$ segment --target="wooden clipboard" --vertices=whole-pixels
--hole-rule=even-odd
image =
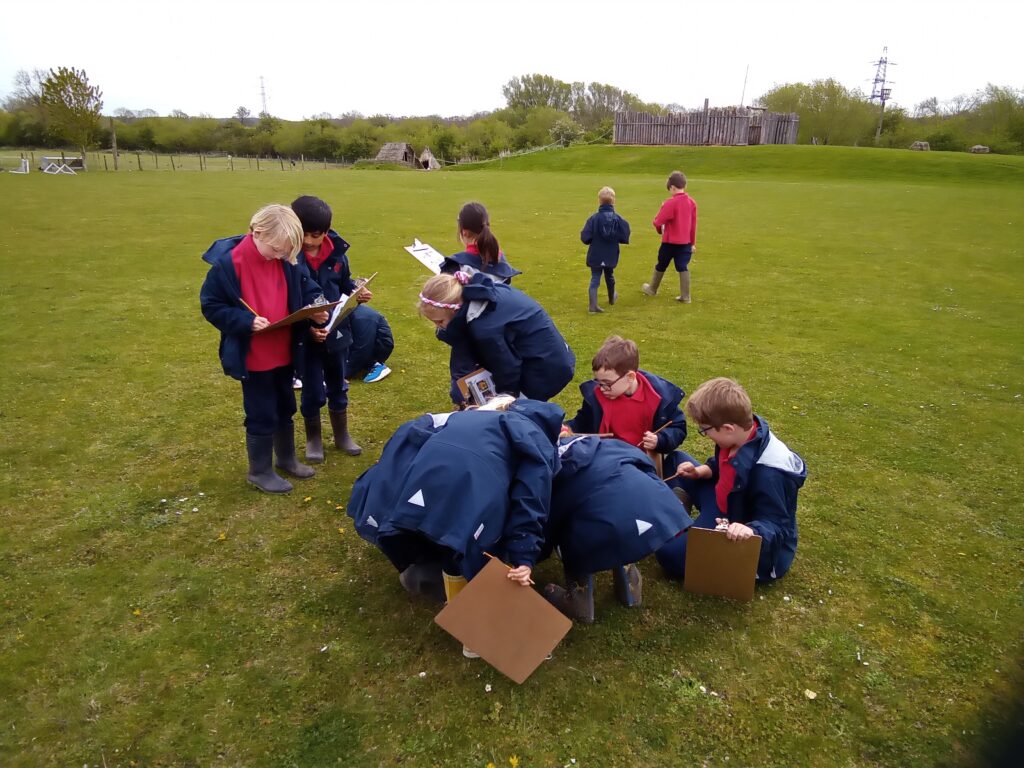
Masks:
[[[482,405],[499,393],[495,390],[492,374],[484,368],[479,368],[455,380],[456,384],[465,402],[472,405]]]
[[[359,303],[358,299],[367,285],[379,274],[375,272],[367,278],[346,298],[337,312],[333,313],[329,321],[328,331],[328,335],[336,330],[337,326],[356,309]]]
[[[570,630],[573,623],[533,589],[511,581],[507,577],[509,566],[494,557],[435,617],[435,623],[519,685],[523,683],[547,657]]]
[[[687,537],[684,588],[688,591],[701,594],[718,596],[741,601],[750,601],[753,597],[762,537],[755,535],[743,541],[729,541],[724,531],[692,527],[686,533]]]
[[[325,310],[329,312],[342,301],[336,302],[328,302],[317,305],[310,305],[294,312],[284,318],[273,323],[258,331],[254,331],[254,335],[284,327],[309,318],[313,315]]]

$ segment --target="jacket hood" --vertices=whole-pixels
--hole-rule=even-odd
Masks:
[[[228,254],[244,239],[245,235],[238,235],[236,236],[219,239],[213,242],[203,254],[202,259],[206,262],[212,265],[218,258]]]
[[[565,413],[561,407],[554,403],[538,401],[525,398],[521,398],[512,403],[508,410],[526,416],[540,428],[550,440],[553,446],[557,442],[565,417]]]
[[[783,472],[793,478],[798,488],[802,486],[807,476],[807,470],[806,465],[802,458],[771,432],[766,422],[760,416],[755,416],[755,420],[758,426],[758,431],[755,440],[757,448],[755,464],[768,466]]]
[[[487,301],[492,302],[496,301],[500,290],[495,284],[489,276],[481,272],[478,272],[471,277],[470,282],[463,287],[463,300],[464,304],[476,301]]]

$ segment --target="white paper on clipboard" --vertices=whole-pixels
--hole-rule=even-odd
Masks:
[[[440,274],[441,268],[445,258],[442,254],[435,250],[431,245],[423,243],[417,238],[414,238],[414,244],[403,248],[434,274]]]

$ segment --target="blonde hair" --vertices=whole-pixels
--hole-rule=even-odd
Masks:
[[[268,204],[257,211],[250,220],[250,232],[260,235],[260,239],[272,244],[290,246],[290,252],[287,261],[294,266],[297,262],[297,255],[302,247],[303,237],[303,227],[297,215],[289,206],[278,204]]]
[[[422,316],[425,307],[431,307],[456,310],[460,308],[462,303],[462,284],[455,275],[447,274],[439,274],[428,279],[419,295],[419,311]]]
[[[749,429],[753,423],[752,405],[749,396],[743,387],[731,379],[720,377],[704,382],[694,391],[687,402],[686,411],[693,420],[699,424],[720,427],[726,424],[734,424],[744,429]]]
[[[600,204],[614,204],[615,200],[615,190],[608,186],[605,186],[599,190],[598,197]]]
[[[592,370],[596,372],[601,369],[613,370],[621,376],[629,372],[639,370],[639,351],[635,342],[613,334],[607,338],[593,358],[592,363]]]

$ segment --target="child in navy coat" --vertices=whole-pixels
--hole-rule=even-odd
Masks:
[[[306,433],[306,459],[312,463],[321,463],[324,459],[320,411],[327,404],[336,448],[351,456],[359,455],[363,449],[348,434],[348,387],[346,365],[349,348],[352,344],[351,314],[329,334],[326,322],[315,324],[309,329],[311,342],[307,347],[301,374],[303,385],[301,392],[301,407]],[[302,248],[298,260],[321,287],[328,301],[337,301],[344,295],[349,295],[358,288],[352,278],[347,253],[351,245],[331,228],[332,210],[323,200],[312,196],[301,196],[292,202],[292,208],[300,220],[303,230]],[[369,301],[373,296],[367,288],[359,297],[360,302]]]
[[[289,207],[273,204],[260,209],[251,219],[249,234],[216,240],[201,258],[211,265],[199,294],[204,317],[221,332],[219,352],[224,373],[241,381],[249,467],[247,480],[265,493],[288,493],[293,486],[275,472],[271,461],[276,453],[276,466],[299,478],[314,476],[314,470],[296,459],[292,418],[296,409],[292,390],[293,370],[301,368],[310,322],[302,322],[261,333],[257,333],[288,315],[323,298],[321,289],[295,261],[303,240],[302,224]],[[313,315],[314,322],[326,322],[327,311]]]
[[[598,197],[599,207],[597,212],[588,218],[581,232],[581,241],[589,246],[586,263],[591,270],[591,279],[589,287],[589,312],[594,313],[604,312],[598,305],[597,298],[602,272],[606,282],[609,304],[613,306],[617,298],[615,287],[614,269],[617,265],[620,253],[620,244],[629,244],[630,227],[627,221],[614,211],[615,193],[612,188],[605,186],[599,192]]]
[[[478,273],[470,277],[462,271],[453,275],[441,274],[430,278],[419,295],[420,313],[444,333],[437,336],[453,348],[450,368],[452,401],[460,405],[463,399],[456,385],[458,379],[481,366],[492,373],[497,392],[545,401],[557,395],[574,377],[575,356],[544,309],[527,295],[508,285],[493,282],[486,274]]]
[[[460,211],[457,220],[458,234],[459,240],[463,243],[465,250],[445,258],[441,268],[442,273],[453,274],[459,270],[471,275],[480,272],[490,275],[494,281],[510,284],[513,277],[522,273],[509,264],[500,248],[498,241],[490,228],[489,214],[483,204],[476,202],[465,203]]]
[[[720,523],[727,525],[727,537],[732,540],[745,540],[756,534],[762,538],[757,574],[757,581],[766,582],[782,577],[789,569],[794,559],[797,546],[796,508],[798,491],[806,481],[807,469],[803,460],[772,433],[764,420],[753,414],[749,396],[739,384],[727,378],[716,378],[702,384],[688,400],[687,410],[701,434],[713,440],[716,447],[714,456],[704,465],[688,456],[678,469],[685,502],[693,502],[701,510],[694,526],[713,529]],[[664,545],[655,555],[669,576],[681,578],[685,575],[686,535],[681,535]]]

